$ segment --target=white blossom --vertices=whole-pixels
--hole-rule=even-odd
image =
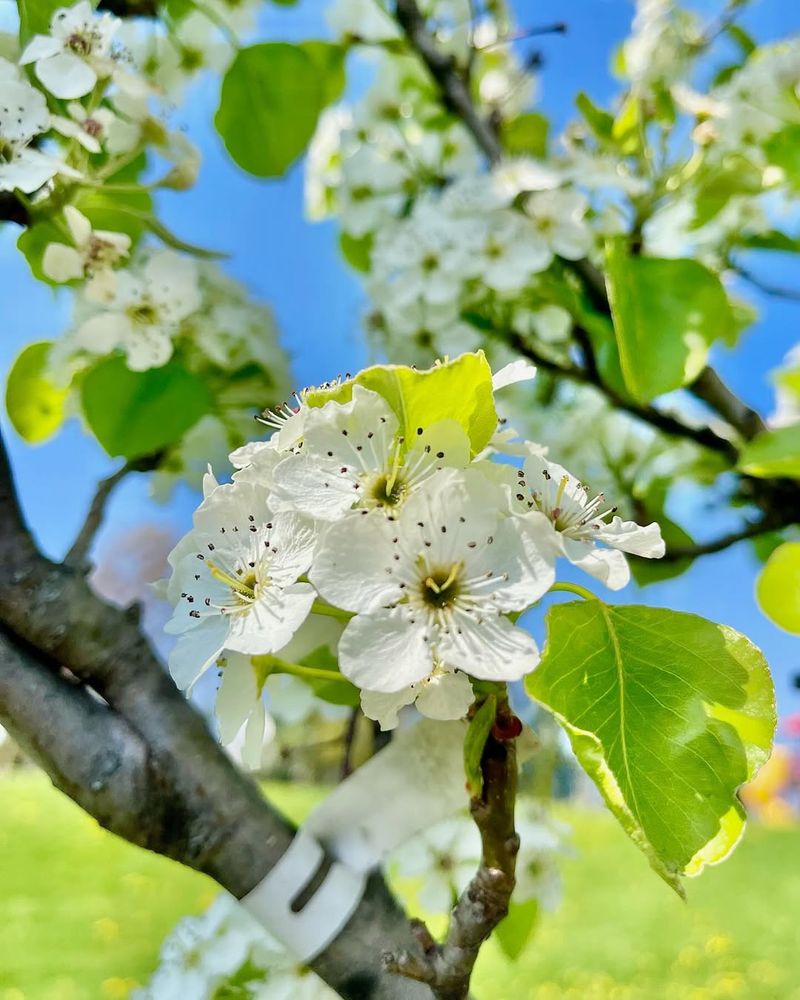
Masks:
[[[404,707],[413,704],[424,717],[441,720],[463,719],[474,700],[474,693],[469,679],[463,672],[451,669],[440,663],[436,662],[429,676],[396,692],[361,690],[361,708],[366,716],[380,723],[380,728],[385,731],[396,728],[399,720],[398,713]]]
[[[315,595],[313,587],[296,581],[310,567],[315,539],[311,527],[295,514],[272,514],[267,505],[265,492],[252,484],[239,482],[213,488],[194,515],[194,528],[178,545],[169,558],[174,571],[168,586],[168,595],[175,604],[173,615],[165,630],[180,637],[170,656],[170,669],[180,688],[190,688],[223,650],[254,654],[270,654],[285,646],[309,614]]]
[[[469,463],[469,443],[465,432],[452,420],[417,429],[416,440],[406,444],[396,416],[381,395],[354,384],[351,401],[343,404],[332,401],[306,412],[301,451],[284,459],[274,470],[274,489],[283,506],[322,520],[338,520],[353,508],[365,512],[377,509],[392,517],[424,482],[445,465],[460,467]]]
[[[115,275],[113,269],[128,253],[131,241],[127,234],[102,230],[93,230],[90,221],[74,206],[66,205],[63,214],[74,245],[51,243],[46,246],[42,262],[42,270],[47,277],[58,283],[88,278],[85,294],[91,301],[112,301],[115,291]]]
[[[339,607],[357,613],[346,627],[339,644],[340,670],[356,684],[364,689],[392,694],[428,678],[441,663],[484,680],[516,680],[535,667],[539,656],[531,635],[511,623],[505,614],[527,608],[547,590],[555,577],[546,546],[540,545],[540,535],[550,530],[545,520],[504,517],[497,487],[477,469],[462,470],[440,470],[408,500],[395,520],[354,516],[329,528],[323,536],[310,576],[324,598]]]
[[[571,562],[613,589],[618,589],[626,585],[631,576],[624,552],[647,558],[661,558],[666,549],[657,523],[642,526],[615,516],[616,508],[607,506],[603,494],[592,497],[587,488],[561,466],[538,455],[531,455],[518,474],[516,498],[520,506],[545,515],[552,528],[553,540],[559,552]]]
[[[164,365],[172,355],[172,341],[178,331],[180,322],[201,306],[201,300],[195,262],[168,250],[152,253],[141,268],[117,272],[113,296],[103,309],[82,322],[72,336],[73,345],[93,354],[105,354],[117,348],[125,352],[130,369],[139,371]]]
[[[52,16],[49,35],[35,35],[19,58],[22,65],[33,63],[36,75],[43,85],[56,97],[63,99],[79,98],[91,92],[98,80],[111,76],[115,68],[112,47],[113,38],[120,24],[119,19],[108,13],[96,14],[88,0],[83,0],[70,8],[58,8]]]
[[[116,116],[109,108],[99,107],[91,111],[87,110],[81,103],[74,101],[67,105],[68,117],[62,116],[51,116],[51,126],[62,135],[68,138],[75,138],[87,150],[92,153],[101,153],[102,146],[116,121]]]
[[[0,81],[0,191],[11,191],[17,188],[24,193],[29,194],[39,189],[58,173],[68,173],[77,177],[76,172],[71,170],[57,158],[30,147],[31,140],[50,129],[50,117],[44,95],[24,81],[4,76]]]

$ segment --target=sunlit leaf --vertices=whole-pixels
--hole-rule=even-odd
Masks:
[[[222,85],[220,103],[214,123],[234,161],[249,173],[263,177],[279,177],[304,152],[314,132],[319,114],[324,105],[327,85],[313,57],[301,47],[283,42],[269,42],[241,49],[226,74]]]
[[[800,423],[766,431],[758,435],[744,447],[739,456],[738,470],[757,477],[786,476],[800,479]]]
[[[47,361],[52,342],[39,342],[27,346],[17,357],[9,374],[6,387],[6,408],[13,426],[23,439],[30,443],[39,443],[51,437],[59,428],[65,417],[64,407],[67,391],[54,385],[47,375]]]
[[[179,441],[183,434],[211,409],[211,398],[204,381],[184,368],[177,359],[162,367],[142,372],[129,371],[122,357],[112,357],[102,362],[88,373],[82,383],[82,405],[85,418],[99,442],[110,455],[132,459],[152,454]]]
[[[735,846],[744,828],[745,814],[736,792],[768,758],[776,723],[773,684],[764,657],[756,647],[737,631],[690,614],[640,606],[608,606],[596,599],[553,607],[548,614],[548,642],[542,661],[525,683],[529,694],[554,713],[567,731],[577,758],[598,787],[607,804],[634,842],[644,851],[655,871],[680,893],[680,876],[698,874],[705,865],[723,860]]]
[[[464,764],[467,790],[472,797],[480,796],[483,786],[483,775],[481,765],[481,761],[484,749],[496,717],[497,701],[495,695],[490,693],[479,707],[470,721],[468,726],[464,744]]]
[[[502,951],[510,960],[515,961],[521,955],[532,936],[538,923],[540,908],[538,900],[534,898],[521,903],[511,901],[507,915],[495,929],[493,936]]]
[[[759,576],[756,586],[756,595],[760,608],[775,624],[789,632],[800,634],[800,542],[788,542],[779,547],[771,554]]]
[[[637,400],[646,401],[682,386],[697,376],[705,363],[710,345],[720,339],[725,339],[736,325],[726,293],[718,276],[698,262],[686,259],[666,259],[634,256],[629,254],[622,239],[609,241],[607,252],[607,285],[622,372],[628,390]]]

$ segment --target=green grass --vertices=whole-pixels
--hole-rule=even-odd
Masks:
[[[509,963],[490,945],[481,957],[474,983],[477,1000],[709,1000],[732,997],[747,1000],[800,1000],[800,831],[751,827],[732,860],[689,883],[689,904],[683,904],[659,880],[607,815],[566,810],[565,816],[574,829],[575,856],[564,861],[565,899],[557,914],[545,916],[527,954],[516,964]],[[0,781],[0,1000],[122,1000],[134,983],[143,982],[156,963],[159,943],[181,915],[202,909],[214,895],[213,883],[172,863],[129,846],[107,834],[38,776],[22,775]],[[271,786],[269,795],[292,817],[300,820],[317,796],[313,788]]]

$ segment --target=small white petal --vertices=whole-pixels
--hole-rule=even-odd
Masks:
[[[69,99],[81,97],[89,93],[94,87],[97,81],[97,75],[94,70],[88,63],[69,52],[58,52],[57,54],[38,60],[35,66],[36,76],[51,94],[62,99]]]
[[[20,65],[24,65],[54,56],[62,51],[62,46],[60,41],[47,35],[38,34],[33,37],[24,50],[19,59]]]
[[[610,523],[601,527],[597,532],[597,537],[610,546],[635,555],[648,558],[661,558],[665,552],[665,544],[661,536],[660,526],[654,522],[645,526],[641,526],[632,521],[624,521],[616,515]]]
[[[628,564],[622,552],[615,549],[597,547],[593,543],[562,537],[564,555],[574,564],[613,590],[621,589],[629,582],[630,572]]]
[[[457,670],[453,673],[444,673],[435,675],[422,684],[416,705],[421,714],[429,718],[444,721],[464,718],[474,700],[474,693],[467,675]]]
[[[342,521],[331,525],[324,534],[309,577],[324,598],[337,607],[356,612],[365,612],[394,603],[402,597],[403,592],[386,568],[392,568],[394,551],[392,523],[378,512],[363,515],[357,511]]]
[[[510,385],[525,381],[531,380],[536,376],[537,370],[535,366],[524,360],[520,359],[506,365],[492,376],[492,387],[495,392]]]
[[[364,690],[361,691],[361,707],[365,717],[379,722],[381,731],[389,731],[397,727],[399,721],[398,714],[402,708],[413,703],[416,696],[415,686],[410,685],[398,691],[392,693]]]
[[[339,644],[339,659],[342,673],[355,684],[368,690],[388,693],[397,692],[429,675],[433,666],[430,643],[425,641],[426,627],[421,618],[413,625],[408,622],[408,608],[403,608],[358,615],[345,628]]]
[[[171,652],[169,659],[169,670],[176,684],[181,690],[188,691],[223,650],[228,632],[228,624],[222,616],[212,615],[202,620],[193,628],[182,635]]]
[[[255,672],[250,657],[233,653],[229,655],[222,670],[222,676],[215,703],[215,714],[219,724],[220,740],[223,744],[231,743],[249,717],[260,697]]]
[[[486,617],[479,623],[465,616],[459,616],[457,623],[461,631],[460,636],[454,628],[449,635],[443,637],[437,649],[441,657],[447,664],[458,668],[476,678],[495,681],[511,681],[519,679],[534,669],[540,659],[538,649],[531,635],[502,617]]]
[[[225,647],[240,652],[254,654],[273,653],[287,644],[309,614],[316,595],[313,587],[305,583],[298,583],[282,588],[270,587],[253,603],[248,613],[230,617],[230,632]]]
[[[84,263],[82,255],[74,248],[61,243],[51,243],[46,246],[42,260],[42,272],[54,282],[61,283],[82,278],[84,274]]]

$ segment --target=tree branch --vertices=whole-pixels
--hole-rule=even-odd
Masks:
[[[482,856],[479,868],[453,910],[447,936],[442,944],[437,945],[423,925],[417,924],[414,931],[422,947],[422,954],[404,951],[387,953],[384,957],[385,967],[396,974],[428,984],[437,1000],[464,1000],[468,996],[470,979],[481,947],[507,913],[515,882],[515,873],[519,842],[514,823],[514,810],[517,788],[517,759],[514,739],[499,739],[493,729],[484,748],[481,761],[483,781],[482,794],[471,801],[471,813],[481,835]],[[498,723],[512,716],[505,701],[498,707]]]
[[[236,768],[211,737],[203,721],[165,674],[132,615],[102,602],[73,568],[52,563],[38,552],[22,519],[7,458],[0,440],[0,559],[9,570],[0,578],[0,622],[14,643],[3,650],[0,712],[27,743],[55,782],[108,826],[137,844],[204,872],[240,899],[259,883],[287,849],[294,833],[291,825],[265,801],[256,784]],[[322,978],[348,1000],[426,1000],[429,990],[384,974],[379,956],[387,944],[412,953],[418,948],[409,923],[380,877],[371,878],[364,899],[343,932],[312,965]],[[97,788],[93,767],[80,768],[81,739],[95,740],[96,759],[114,762],[115,772],[108,775],[108,791]],[[43,667],[35,673],[30,662],[7,650],[29,648]],[[72,691],[58,674],[61,664],[84,685]],[[89,706],[90,688],[106,701],[105,716]]]
[[[105,515],[106,506],[117,484],[130,473],[137,471],[141,472],[153,470],[158,462],[159,456],[150,456],[131,462],[127,462],[112,474],[100,481],[85,520],[75,540],[63,560],[64,564],[85,571],[88,567],[88,555],[96,534],[103,522]]]
[[[454,58],[440,50],[435,38],[427,28],[426,21],[415,0],[396,0],[395,16],[410,45],[422,60],[438,87],[445,107],[462,120],[483,152],[492,163],[498,162],[502,154],[500,143],[490,121],[479,113],[472,99],[467,79],[462,75]]]
[[[789,520],[765,518],[758,522],[749,524],[739,530],[726,534],[708,542],[682,546],[672,546],[668,548],[661,561],[666,562],[674,562],[682,559],[717,553],[745,540],[753,539],[789,526],[796,520],[796,515]]]

